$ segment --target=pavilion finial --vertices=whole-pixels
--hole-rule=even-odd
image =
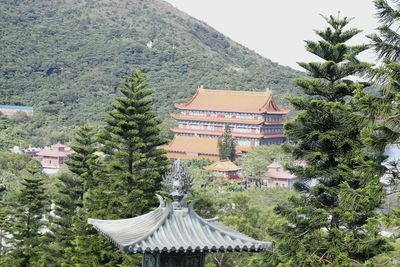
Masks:
[[[166,192],[169,192],[174,202],[173,203],[174,209],[179,209],[186,205],[184,200],[187,195],[191,191],[193,183],[193,176],[187,167],[187,166],[182,163],[180,159],[175,160],[171,171],[166,174],[163,178],[162,184]]]

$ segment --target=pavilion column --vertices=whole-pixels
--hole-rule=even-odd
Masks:
[[[142,267],[160,267],[160,254],[145,253],[143,256],[142,263]]]
[[[156,253],[145,253],[143,256],[142,267],[205,267],[205,253],[160,253],[162,254]]]

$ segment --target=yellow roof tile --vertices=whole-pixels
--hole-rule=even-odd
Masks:
[[[282,110],[277,107],[272,97],[272,91],[268,89],[265,91],[246,91],[222,90],[198,88],[196,93],[188,103],[176,104],[177,109],[207,110],[231,112],[252,113],[279,113],[283,114],[288,112],[286,110]]]
[[[205,167],[204,169],[207,170],[223,172],[233,171],[237,171],[241,169],[241,168],[229,160],[221,160],[219,161],[214,163],[210,165]]]
[[[168,152],[167,155],[166,153],[167,158],[174,159],[179,159],[177,158],[184,159],[208,159],[212,161],[216,161],[220,159],[219,158],[218,156],[206,155],[201,155],[197,156],[193,155],[188,155],[183,152],[181,153]]]
[[[191,136],[182,136],[176,135],[172,141],[168,144],[167,150],[170,152],[182,152],[193,153],[213,155],[219,155],[218,148],[218,144],[217,146],[218,138],[203,138]]]

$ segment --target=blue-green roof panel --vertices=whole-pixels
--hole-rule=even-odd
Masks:
[[[192,252],[196,251],[205,252],[209,251],[213,252],[220,251],[251,251],[256,252],[271,248],[272,244],[268,242],[259,241],[247,236],[232,229],[213,220],[207,220],[202,218],[195,213],[192,206],[188,208],[173,209],[171,204],[166,205],[161,201],[160,207],[154,211],[138,217],[122,220],[105,220],[89,219],[88,222],[112,241],[122,250],[131,253],[143,253],[147,252],[151,253],[166,252]]]

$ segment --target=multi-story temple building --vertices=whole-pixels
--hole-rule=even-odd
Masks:
[[[268,89],[263,92],[205,89],[201,86],[193,97],[189,102],[175,105],[179,112],[171,116],[176,120],[178,127],[172,130],[175,136],[173,141],[168,146],[168,157],[173,158],[183,158],[200,157],[209,158],[214,160],[218,158],[217,138],[223,134],[225,126],[229,124],[233,136],[237,143],[237,153],[246,152],[253,147],[261,145],[279,144],[287,140],[283,134],[284,115],[288,113],[288,110],[279,109],[272,96],[272,91]]]

